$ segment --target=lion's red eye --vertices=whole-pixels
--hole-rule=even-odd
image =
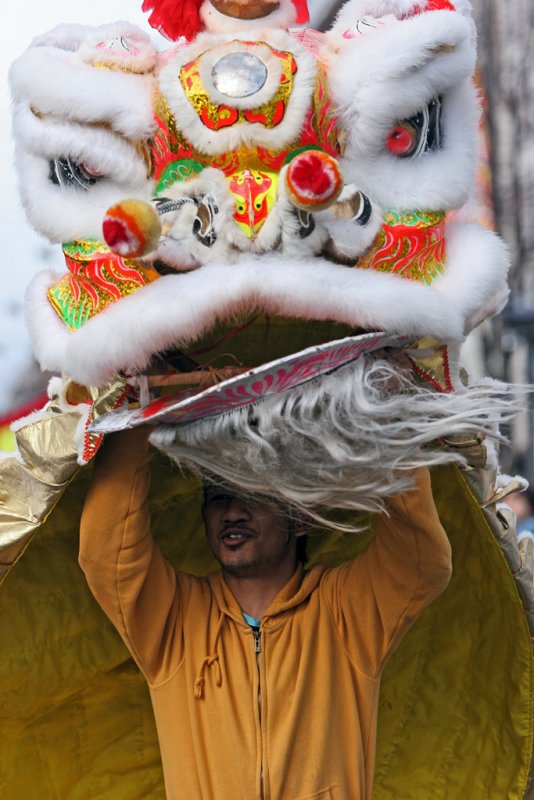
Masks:
[[[409,156],[416,150],[418,142],[418,134],[416,128],[409,123],[405,122],[397,125],[391,130],[386,139],[386,148],[393,154],[399,156]]]

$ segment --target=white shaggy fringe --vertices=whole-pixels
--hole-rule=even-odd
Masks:
[[[384,498],[410,488],[415,468],[464,461],[459,451],[439,444],[441,440],[459,435],[484,435],[499,440],[498,426],[511,418],[517,410],[517,400],[506,385],[489,380],[453,393],[441,394],[414,381],[413,374],[402,370],[390,361],[364,359],[324,379],[311,382],[288,394],[267,399],[251,408],[184,426],[160,426],[150,440],[181,466],[208,472],[226,483],[235,484],[241,491],[268,495],[308,513],[321,522],[325,521],[316,508],[343,508],[357,511],[376,512],[384,507]]]

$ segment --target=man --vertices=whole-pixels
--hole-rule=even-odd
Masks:
[[[307,571],[297,561],[297,542],[302,533],[284,510],[261,497],[255,504],[238,495],[208,486],[202,513],[209,544],[222,569],[203,579],[174,571],[165,561],[151,538],[148,502],[150,458],[146,432],[138,430],[112,436],[99,456],[82,517],[80,561],[93,593],[122,636],[149,684],[161,749],[167,797],[176,800],[371,800],[378,697],[383,664],[417,615],[446,587],[450,576],[450,548],[433,503],[428,474],[420,469],[414,490],[388,501],[388,514],[381,514],[375,537],[364,553],[352,562],[331,570],[319,566]]]

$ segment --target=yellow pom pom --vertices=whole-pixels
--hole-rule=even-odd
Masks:
[[[160,220],[152,205],[145,201],[134,199],[126,199],[112,206],[106,213],[103,224],[103,238],[112,251],[122,256],[131,258],[144,256],[156,248],[161,236],[161,225]]]

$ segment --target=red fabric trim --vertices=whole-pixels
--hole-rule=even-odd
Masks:
[[[14,410],[9,412],[5,415],[0,417],[0,428],[8,426],[13,422],[26,416],[35,411],[39,410],[45,406],[49,399],[47,394],[45,393],[39,395],[31,401],[21,406]]]
[[[404,18],[409,18],[424,13],[439,10],[443,10],[456,11],[456,8],[450,0],[428,0],[424,6],[420,5],[415,6]]]
[[[425,11],[439,10],[447,10],[456,11],[455,7],[452,2],[449,2],[449,0],[428,0]]]
[[[442,353],[444,370],[444,384],[442,385],[425,370],[411,359],[413,368],[416,374],[423,380],[429,383],[440,393],[451,393],[455,390],[451,380],[450,373],[449,351],[447,346],[443,346],[441,349]]]

